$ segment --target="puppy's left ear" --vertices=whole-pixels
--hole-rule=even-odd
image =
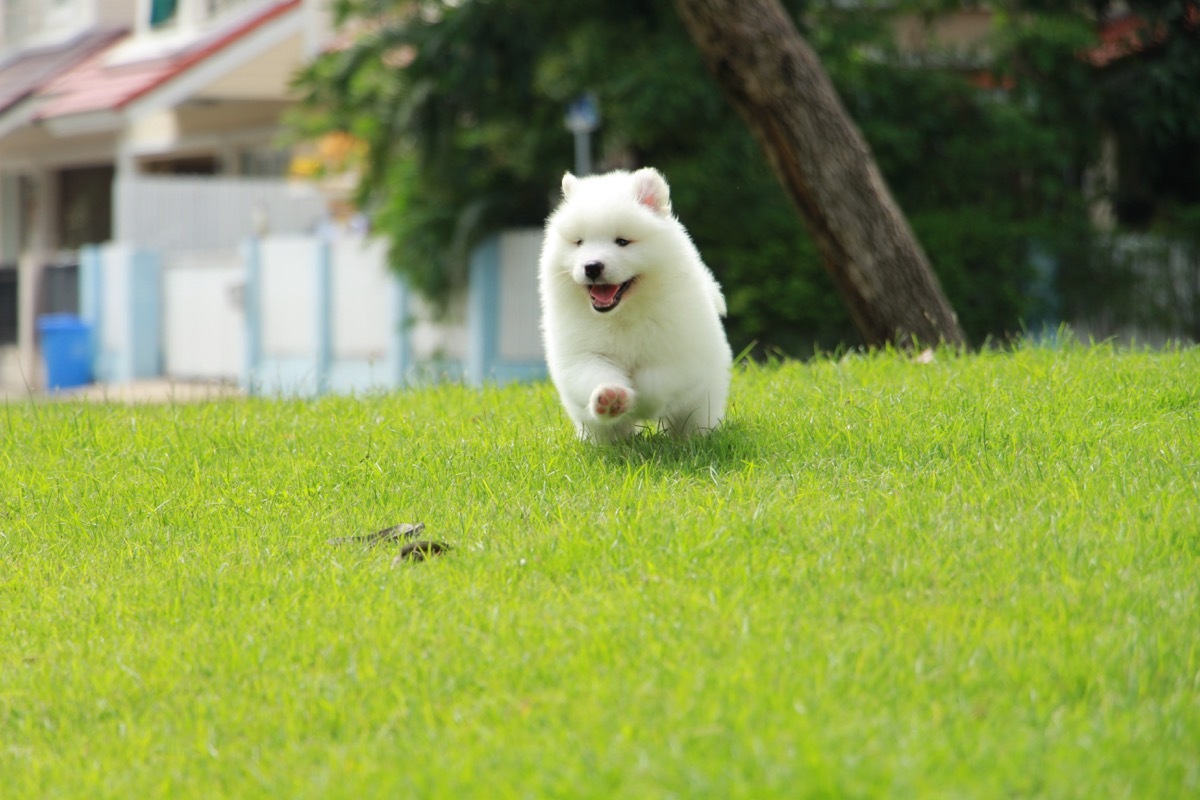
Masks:
[[[635,195],[638,203],[647,207],[661,216],[669,216],[671,212],[671,207],[668,184],[662,174],[653,168],[642,168],[633,173]]]

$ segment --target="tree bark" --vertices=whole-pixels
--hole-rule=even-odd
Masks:
[[[923,250],[892,197],[859,130],[846,111],[822,65],[777,0],[674,0],[677,11],[718,85],[749,126],[818,246],[822,260],[867,345],[964,344],[962,331]]]

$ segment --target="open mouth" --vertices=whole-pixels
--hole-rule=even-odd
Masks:
[[[607,312],[616,308],[625,293],[636,280],[636,276],[618,285],[614,284],[592,284],[587,287],[593,308],[599,312]]]

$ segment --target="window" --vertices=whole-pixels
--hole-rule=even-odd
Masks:
[[[139,0],[141,20],[138,25],[140,29],[154,31],[174,29],[191,29],[201,27],[235,9],[252,5],[255,0]],[[52,0],[57,3],[65,0]]]
[[[178,11],[178,0],[151,0],[149,23],[151,28],[158,28],[172,23],[176,20]]]

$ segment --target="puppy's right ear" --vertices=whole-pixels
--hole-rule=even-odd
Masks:
[[[564,199],[568,198],[573,189],[578,182],[578,178],[569,172],[564,174],[562,181],[562,194]]]

